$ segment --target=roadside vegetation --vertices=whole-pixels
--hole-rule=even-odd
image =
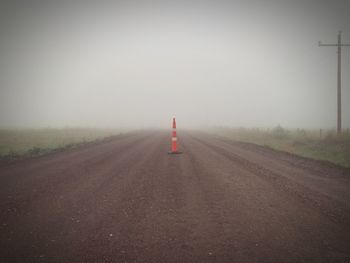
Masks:
[[[306,130],[302,129],[288,130],[280,126],[278,126],[272,129],[254,129],[238,128],[216,127],[211,130],[213,133],[233,140],[251,143],[271,148],[275,150],[287,152],[306,157],[318,160],[325,160],[346,167],[350,167],[350,137],[349,130],[346,130],[341,136],[337,136],[336,131],[332,130]]]
[[[45,129],[0,129],[0,158],[17,158],[21,157],[41,155],[52,152],[70,148],[73,148],[83,144],[104,139],[111,136],[121,133],[121,130],[113,129],[76,128],[68,128],[58,129],[49,128]]]

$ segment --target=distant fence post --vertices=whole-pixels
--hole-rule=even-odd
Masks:
[[[320,129],[320,138],[322,138],[322,129]]]

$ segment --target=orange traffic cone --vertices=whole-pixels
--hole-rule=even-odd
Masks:
[[[177,139],[176,126],[176,122],[175,118],[173,118],[173,122],[172,129],[173,127],[172,133],[172,137],[171,152],[168,153],[172,154],[175,154],[182,153],[177,150]]]

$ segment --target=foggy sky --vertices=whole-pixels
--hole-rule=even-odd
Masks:
[[[336,43],[338,30],[343,30],[343,43],[350,43],[350,9],[348,1],[333,0],[277,1],[123,1],[105,2],[78,1],[11,1],[1,4],[0,53],[0,127],[57,127],[72,126],[105,127],[170,127],[172,116],[177,117],[179,127],[194,127],[198,125],[218,125],[256,127],[272,127],[279,124],[289,128],[336,128],[336,47],[318,47],[319,39],[324,43]],[[342,59],[343,73],[343,127],[350,127],[350,47],[344,47]]]

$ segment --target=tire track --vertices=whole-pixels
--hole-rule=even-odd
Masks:
[[[336,222],[342,223],[346,225],[350,224],[349,220],[350,216],[348,209],[329,197],[313,190],[286,177],[262,166],[239,156],[220,147],[208,143],[195,137],[191,137],[195,140],[223,156],[231,161],[236,163],[250,172],[267,180],[274,185],[276,190],[287,192],[293,196],[297,197],[301,201],[306,204],[310,204],[310,205]]]

